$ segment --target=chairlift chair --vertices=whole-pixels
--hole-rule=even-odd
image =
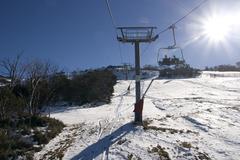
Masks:
[[[176,28],[174,24],[170,26],[169,29],[172,30],[173,41],[173,45],[167,47],[159,48],[158,52],[157,61],[159,65],[159,66],[163,66],[178,65],[182,65],[180,64],[184,65],[185,63],[185,62],[182,49],[181,48],[181,47],[176,46],[176,42],[175,29]],[[167,57],[167,55],[170,50],[178,50],[180,52],[181,56],[180,60],[175,56],[177,55],[173,55],[173,57]],[[160,60],[160,53],[163,52],[167,52],[167,54],[161,54],[165,56],[161,58],[163,60]]]
[[[173,46],[175,47],[171,46],[170,46],[166,48],[159,48],[158,52],[157,61],[159,65],[159,66],[163,66],[180,65],[185,64],[185,62],[182,49],[179,47]],[[178,54],[173,54],[173,57],[169,56],[168,57],[170,49],[171,50],[175,50],[179,55],[180,53],[180,58],[178,58],[179,56],[175,56]]]

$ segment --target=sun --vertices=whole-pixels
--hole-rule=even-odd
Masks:
[[[221,17],[215,16],[213,16],[209,18],[203,23],[203,34],[210,40],[214,42],[220,42],[226,40],[226,37],[229,35],[231,23],[230,23],[228,18]]]

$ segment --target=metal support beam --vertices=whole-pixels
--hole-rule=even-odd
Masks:
[[[140,53],[139,42],[136,42],[134,43],[135,47],[135,75],[136,73],[135,77],[136,97],[136,103],[138,103],[140,101],[141,97],[141,88],[140,83],[141,77],[140,73],[141,75],[140,71],[141,73],[140,68]],[[142,123],[142,114],[138,112],[135,112],[135,122]],[[135,110],[139,110],[137,109],[135,108]],[[136,105],[135,107],[137,107]]]

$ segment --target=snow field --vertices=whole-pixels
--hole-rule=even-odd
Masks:
[[[148,125],[144,128],[140,126],[134,126],[131,122],[134,118],[133,112],[133,107],[135,100],[135,90],[134,82],[120,80],[115,87],[111,104],[107,104],[93,108],[82,109],[78,106],[69,108],[62,108],[53,112],[51,116],[61,120],[68,125],[60,135],[54,139],[35,155],[35,159],[42,159],[51,157],[51,151],[61,151],[63,159],[130,159],[158,159],[162,158],[160,152],[154,152],[158,145],[162,147],[168,154],[171,159],[205,159],[209,158],[218,160],[225,159],[232,159],[237,160],[240,156],[240,88],[240,78],[213,78],[203,77],[205,78],[161,80],[155,80],[145,98],[144,103],[143,117]],[[150,80],[146,80],[142,82],[143,92],[150,82]],[[126,90],[131,82],[131,89],[129,94]]]

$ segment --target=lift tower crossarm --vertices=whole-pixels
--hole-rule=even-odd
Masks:
[[[120,36],[117,36],[118,41],[125,43],[133,43],[137,42],[141,43],[141,42],[145,43],[149,43],[155,41],[158,37],[158,35],[153,36],[153,30],[158,28],[154,27],[117,27],[117,28],[120,32],[121,33]]]

